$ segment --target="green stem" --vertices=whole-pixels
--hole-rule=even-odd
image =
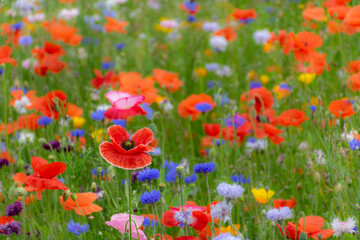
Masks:
[[[129,217],[130,224],[129,227],[129,240],[131,240],[132,236],[132,229],[131,229],[132,227],[131,220],[132,222],[131,217],[131,194],[132,196],[131,191],[131,172],[129,169],[128,174],[128,201]]]
[[[184,213],[184,199],[182,185],[182,181],[181,176],[179,173],[179,178],[180,192],[181,200],[182,210]],[[185,230],[185,236],[187,236],[187,224],[186,223],[184,228]]]
[[[208,176],[209,175],[205,174],[207,189],[208,200],[209,202],[210,214],[211,216],[211,203],[210,190],[209,185]],[[212,218],[211,219],[211,223],[212,227],[211,231],[213,232],[215,228],[214,229],[214,224]]]

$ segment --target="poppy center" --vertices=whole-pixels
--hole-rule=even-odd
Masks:
[[[132,140],[125,140],[121,143],[121,147],[126,150],[129,150],[135,147],[135,142]]]

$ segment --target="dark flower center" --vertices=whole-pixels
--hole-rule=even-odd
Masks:
[[[126,150],[128,151],[129,150],[135,147],[135,142],[132,140],[128,141],[130,140],[125,140],[121,143],[121,147]]]

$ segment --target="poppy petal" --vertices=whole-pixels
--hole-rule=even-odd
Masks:
[[[66,164],[62,162],[54,162],[52,163],[46,164],[40,167],[39,167],[38,171],[40,176],[43,178],[54,178],[58,175],[64,173],[66,169]]]
[[[143,128],[134,133],[134,134],[131,138],[135,143],[136,146],[141,145],[141,144],[146,145],[150,143],[153,139],[154,133],[148,128]]]

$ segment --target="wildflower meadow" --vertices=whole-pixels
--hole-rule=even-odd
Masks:
[[[360,239],[360,116],[360,6],[360,0],[0,0],[0,239],[62,239],[247,240]]]

